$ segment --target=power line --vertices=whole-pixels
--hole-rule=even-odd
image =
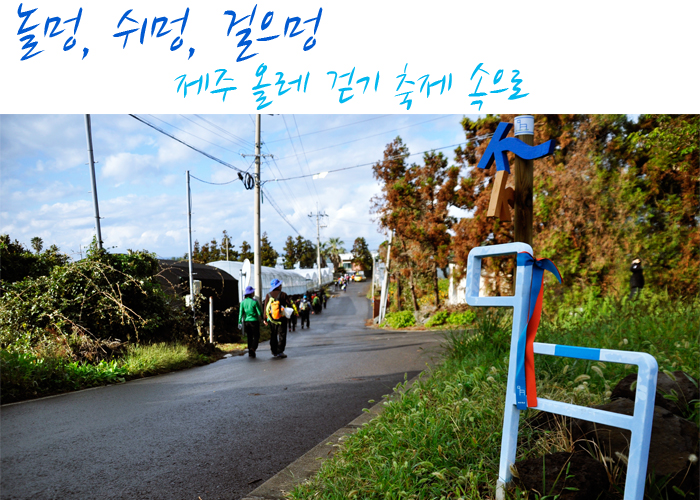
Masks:
[[[162,122],[171,127],[184,133],[192,136],[202,141],[230,152],[238,155],[243,156],[241,154],[235,151],[229,149],[207,140],[200,137],[190,132],[184,130],[172,124],[153,115],[148,115],[153,118]],[[191,119],[185,117],[187,120],[192,121]]]
[[[246,173],[239,168],[197,148],[173,135],[169,133],[157,126],[135,115],[131,114],[128,116],[130,116],[169,137],[197,152],[229,168],[237,171],[242,173]]]
[[[254,180],[251,174],[220,159],[195,147],[171,134],[165,131],[159,127],[135,115],[131,114],[128,115],[169,137],[175,140],[197,152],[229,168],[238,172],[238,178],[244,185],[245,189],[249,190],[254,187]]]
[[[193,115],[209,124],[213,126],[227,135],[232,137],[242,143],[245,147],[249,148],[254,147],[254,143],[251,142],[228,131],[222,128],[210,121],[200,115],[196,115]]]
[[[295,153],[294,157],[295,157],[299,166],[301,173],[302,171],[302,176],[296,178],[304,178],[312,175],[307,175],[303,174],[303,168],[296,153],[296,149],[287,124],[284,115],[282,115],[283,121],[284,122],[288,137],[293,149],[294,153]],[[310,189],[307,181],[305,180],[306,185],[310,195],[311,195],[311,189]],[[317,195],[317,202],[318,200],[318,193]],[[314,188],[315,191],[315,185]]]
[[[328,128],[302,134],[299,136],[305,136],[312,135],[342,128],[374,120],[386,117],[392,115],[380,115],[368,119],[350,123]],[[278,140],[269,141],[269,143],[280,142],[286,139],[276,139]]]
[[[301,137],[299,134],[299,128],[296,119],[295,115],[293,113],[293,117],[297,134],[300,144],[306,165],[307,165],[307,169],[310,173],[310,167],[306,155]],[[317,197],[317,203],[318,201],[318,193],[314,182],[312,182],[313,187]]]
[[[232,183],[241,180],[238,178],[234,178],[233,180],[226,182],[220,183],[216,183],[203,180],[196,177],[191,174],[190,173],[190,178],[197,180],[203,183],[214,185],[223,185],[230,184]]]
[[[221,138],[238,146],[242,145],[233,140],[222,135],[212,130],[197,122],[185,115],[181,114],[179,116],[189,121],[198,127],[199,127]],[[214,143],[209,143],[236,154],[241,154],[230,150]],[[195,135],[198,139],[209,142],[199,137]],[[244,147],[248,147],[246,144]],[[188,131],[184,133],[189,133]]]
[[[297,235],[302,236],[297,230],[289,221],[276,204],[273,198],[269,196],[265,190],[261,186],[261,190],[265,195],[270,204],[273,208],[278,214],[294,231]]]
[[[383,135],[401,130],[415,126],[450,117],[452,115],[445,115],[436,118],[394,129],[371,135],[356,139],[332,145],[321,148],[314,150],[308,152],[312,153],[340,146]],[[295,155],[278,158],[281,160],[288,159],[298,155],[295,150]]]
[[[318,172],[314,174],[277,179],[271,179],[265,182],[271,182],[273,181],[278,182],[299,179],[299,178],[335,172],[368,166],[376,164],[378,162],[374,162],[366,163],[352,166],[329,170],[324,172]],[[487,134],[482,136],[476,137],[467,141],[447,146],[435,148],[415,153],[411,153],[407,155],[401,155],[408,157],[449,148],[459,146],[473,141],[482,140],[490,137],[494,134]]]

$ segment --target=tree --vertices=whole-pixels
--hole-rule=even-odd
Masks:
[[[554,138],[558,144],[554,154],[534,162],[533,210],[534,228],[533,246],[536,256],[551,258],[561,271],[566,287],[573,293],[625,293],[628,287],[630,260],[639,256],[645,263],[647,283],[666,288],[673,294],[697,294],[700,275],[697,266],[700,242],[697,214],[698,198],[698,139],[700,135],[700,119],[696,116],[641,115],[637,124],[623,115],[536,115],[535,145]],[[489,171],[473,168],[485,150],[486,144],[472,141],[466,147],[455,150],[464,174],[455,204],[473,211],[473,217],[463,219],[456,225],[452,248],[455,261],[465,269],[468,250],[477,245],[509,242],[513,240],[511,223],[485,217],[495,173],[495,166]],[[465,119],[462,123],[468,140],[492,132],[500,121],[512,121],[511,115],[484,118],[475,122]],[[512,272],[513,260],[491,259],[490,269],[503,277]]]
[[[414,273],[431,276],[433,282],[435,305],[439,305],[439,296],[437,276],[437,269],[446,267],[449,254],[451,239],[448,231],[456,221],[448,215],[449,206],[454,203],[455,194],[460,168],[449,166],[446,158],[440,153],[429,152],[424,155],[422,165],[416,164],[406,165],[408,150],[399,137],[385,148],[384,159],[373,167],[375,176],[382,184],[382,195],[374,198],[373,212],[378,214],[382,227],[393,231],[398,237],[396,246],[407,258],[407,272],[416,308]]]
[[[261,264],[263,266],[272,267],[276,267],[277,259],[279,255],[273,248],[270,243],[266,232],[264,232],[261,238],[261,246],[260,250]]]
[[[32,247],[38,255],[40,253],[43,247],[43,240],[39,237],[33,237],[30,242]]]
[[[0,235],[0,281],[4,284],[20,281],[27,277],[36,278],[40,276],[48,276],[54,267],[66,265],[71,259],[66,255],[61,253],[57,246],[51,245],[47,250],[42,253],[32,253],[17,240],[12,241],[8,234]]]
[[[300,263],[300,268],[307,269],[313,268],[316,263],[317,259],[316,246],[309,240],[304,239],[301,235],[297,236],[295,244],[296,248],[296,255]]]
[[[284,252],[284,269],[293,269],[297,261],[298,261],[296,253],[296,246],[294,240],[292,236],[288,236],[285,243]]]
[[[241,244],[240,256],[240,260],[243,261],[247,259],[252,263],[254,259],[254,252],[253,252],[251,247],[248,243],[248,242],[244,240]]]
[[[327,243],[326,250],[327,248],[326,254],[329,259],[333,264],[336,271],[342,267],[342,260],[339,254],[347,252],[344,247],[343,249],[344,242],[336,237],[331,237]]]
[[[355,239],[352,250],[353,258],[353,266],[358,266],[361,270],[372,272],[372,256],[368,248],[366,241],[364,237],[359,237]]]

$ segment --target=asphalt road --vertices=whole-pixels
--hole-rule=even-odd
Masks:
[[[260,346],[256,360],[243,356],[224,359],[202,367],[117,385],[0,407],[0,496],[4,499],[239,499],[356,417],[398,383],[421,372],[439,350],[439,337],[429,332],[389,332],[364,328],[365,321],[370,315],[370,303],[365,297],[368,283],[354,283],[337,298],[332,298],[321,315],[311,316],[311,328],[289,333],[285,359],[273,359],[267,342]]]

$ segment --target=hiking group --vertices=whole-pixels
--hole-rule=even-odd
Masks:
[[[310,328],[310,314],[320,314],[322,309],[326,307],[327,297],[323,290],[317,294],[313,293],[310,302],[305,294],[295,300],[282,291],[282,282],[278,279],[273,279],[270,285],[270,290],[264,298],[262,309],[254,297],[255,289],[248,285],[244,292],[245,299],[240,303],[239,318],[239,327],[247,337],[249,357],[255,359],[260,337],[260,322],[270,326],[270,348],[274,358],[286,358],[287,356],[284,352],[286,345],[287,333],[296,330],[297,320],[301,318],[301,329]]]

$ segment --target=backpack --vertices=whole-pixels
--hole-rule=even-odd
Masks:
[[[313,305],[316,305],[316,307],[319,303],[319,299],[316,295],[313,299]]]
[[[285,317],[284,307],[281,305],[280,301],[270,296],[267,306],[266,311],[268,318],[274,320],[279,320]]]
[[[308,301],[304,300],[302,300],[300,304],[300,309],[301,311],[305,311],[307,310],[309,305]]]

